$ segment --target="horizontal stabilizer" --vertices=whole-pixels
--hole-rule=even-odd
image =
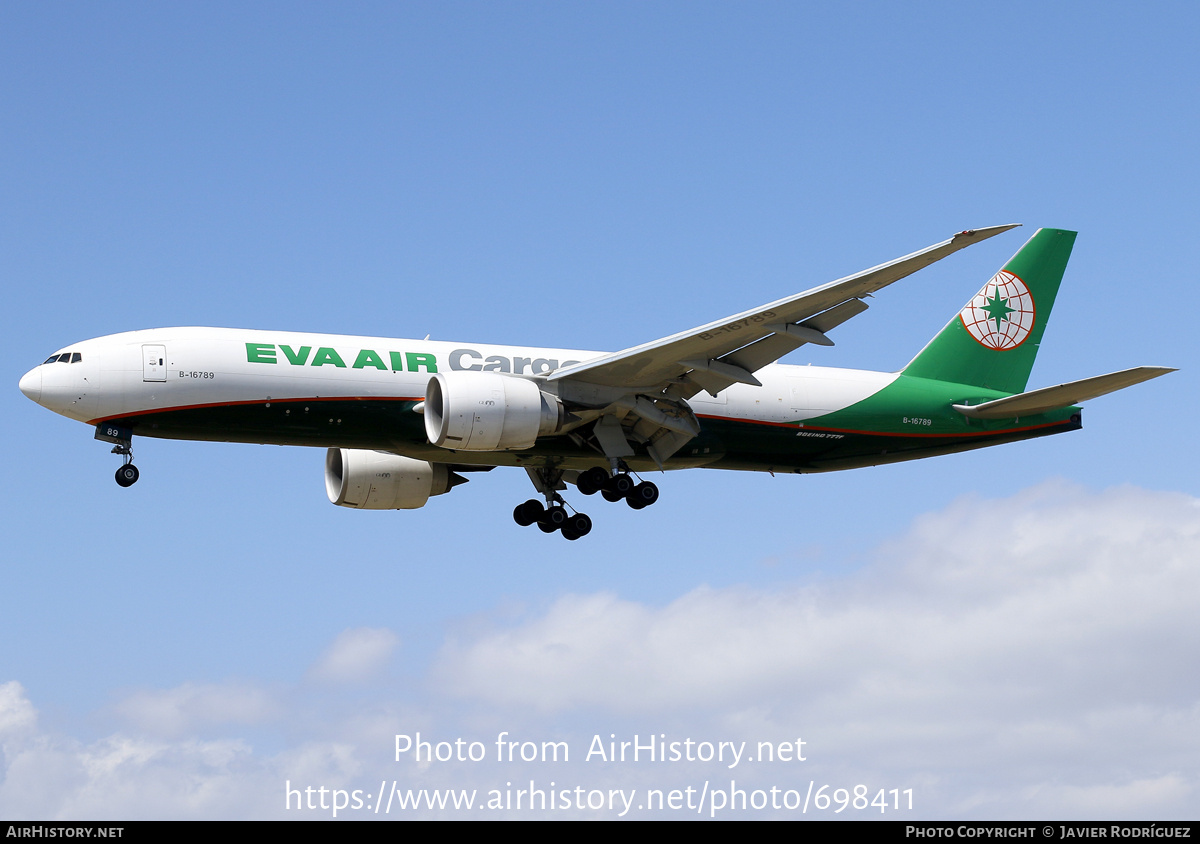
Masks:
[[[1144,366],[1041,389],[987,402],[976,406],[954,405],[954,409],[970,418],[989,419],[1001,419],[1032,415],[1077,404],[1177,370],[1172,368]]]

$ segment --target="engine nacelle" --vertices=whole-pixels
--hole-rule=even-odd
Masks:
[[[534,381],[495,373],[448,372],[435,374],[428,383],[423,410],[426,432],[430,443],[443,448],[473,451],[491,451],[524,449],[532,447],[539,436],[554,433],[562,428],[563,408],[558,399],[541,391]]]
[[[325,464],[325,480],[328,499],[335,505],[360,509],[416,509],[424,506],[430,496],[443,494],[465,479],[451,471],[443,464],[435,464],[390,453],[366,450],[330,448],[327,452]]]

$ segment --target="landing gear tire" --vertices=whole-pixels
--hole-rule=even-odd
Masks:
[[[530,499],[515,508],[513,514],[514,521],[519,525],[524,527],[534,524],[540,517],[544,513],[545,509],[542,503],[535,499]]]
[[[128,487],[136,483],[140,475],[139,470],[132,463],[123,465],[117,469],[115,476],[117,484],[122,487]]]
[[[580,474],[577,483],[577,487],[581,493],[588,495],[592,495],[596,492],[601,490],[609,478],[608,473],[601,467],[593,467]]]
[[[659,492],[657,486],[651,482],[643,482],[636,485],[626,498],[627,503],[632,509],[639,510],[654,504],[659,499]]]
[[[556,491],[562,487],[563,471],[551,466],[546,468],[532,469],[529,473],[536,489],[545,496],[545,506],[537,499],[531,499],[517,506],[513,512],[514,521],[521,526],[536,524],[539,530],[546,534],[560,532],[570,542],[588,534],[592,528],[592,520],[585,514],[568,508],[565,501]],[[607,471],[601,467],[594,467],[575,476],[575,483],[585,494],[592,494],[606,487],[610,480]],[[627,493],[623,491],[616,493],[622,497]],[[605,491],[606,497],[611,493]]]
[[[604,482],[602,489],[605,494],[605,498],[610,501],[617,501],[628,496],[635,486],[635,482],[629,474],[623,472],[614,475]],[[611,494],[616,497],[610,497]]]
[[[545,510],[541,516],[537,519],[537,523],[540,529],[547,534],[562,529],[567,523],[569,517],[564,507],[555,505]]]
[[[590,517],[583,513],[577,513],[570,517],[562,529],[563,536],[569,540],[574,540],[579,538],[588,534],[592,528],[592,523]]]

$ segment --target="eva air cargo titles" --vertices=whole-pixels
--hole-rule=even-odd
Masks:
[[[346,359],[353,359],[352,369],[372,368],[382,370],[437,373],[438,367],[436,354],[424,352],[405,352],[389,351],[382,353],[372,349],[362,349],[344,359],[335,348],[318,347],[314,355],[312,345],[304,345],[294,349],[287,344],[246,343],[247,362],[268,363],[281,362],[281,358],[291,365],[333,366],[347,369]],[[552,358],[510,357],[499,354],[485,354],[476,349],[457,348],[447,356],[449,368],[455,371],[496,372],[523,374],[545,375],[563,366],[581,363],[577,360],[560,361]]]
[[[1081,428],[1081,402],[1174,371],[1144,366],[1027,392],[1027,382],[1075,240],[1075,232],[1041,228],[968,302],[902,371],[890,373],[778,364],[780,358],[805,344],[832,346],[831,331],[869,308],[865,300],[889,285],[967,246],[1012,229],[1012,225],[970,230],[902,258],[718,321],[615,353],[196,327],[135,331],[74,343],[57,351],[20,380],[20,390],[37,404],[89,425],[122,459],[116,482],[126,488],[140,477],[132,455],[133,436],[325,447],[325,486],[331,503],[359,509],[415,509],[467,480],[466,475],[506,465],[525,469],[538,495],[514,508],[514,521],[574,540],[589,533],[593,522],[562,495],[571,488],[640,510],[658,500],[658,486],[641,475],[690,467],[805,474],[856,468],[963,451]]]

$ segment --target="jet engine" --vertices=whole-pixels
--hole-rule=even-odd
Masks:
[[[330,448],[327,452],[325,464],[325,480],[328,499],[335,505],[360,509],[416,509],[424,506],[430,496],[443,494],[466,480],[443,464],[435,464],[390,453],[366,450]]]
[[[558,399],[543,392],[534,381],[497,373],[448,372],[435,374],[428,383],[423,410],[426,433],[431,444],[449,449],[473,451],[491,451],[525,449],[533,446],[539,436],[559,432],[563,423],[564,410]]]

